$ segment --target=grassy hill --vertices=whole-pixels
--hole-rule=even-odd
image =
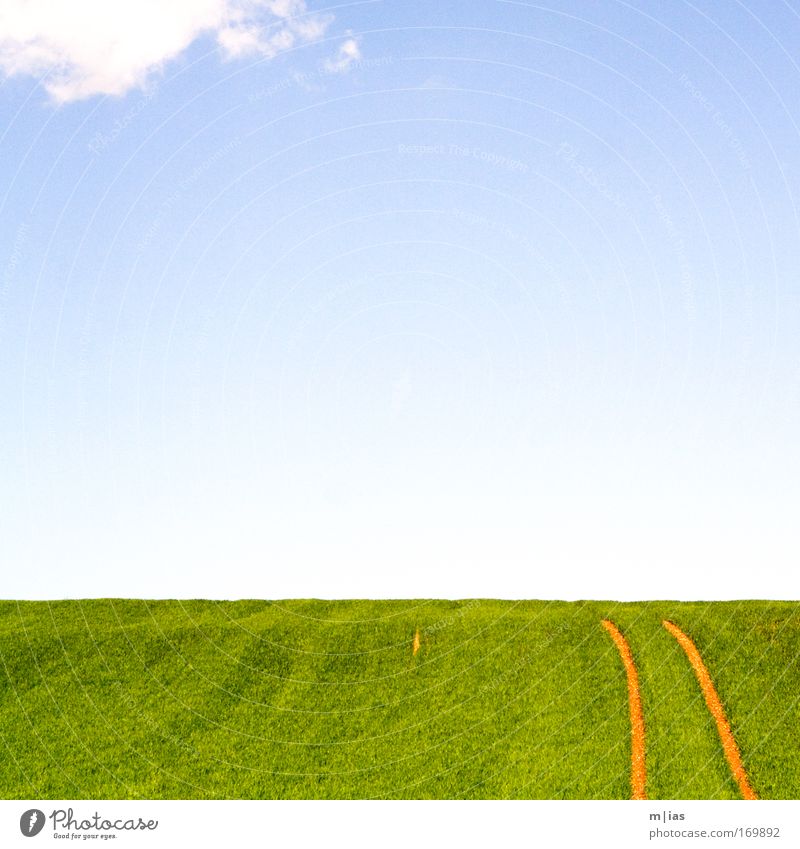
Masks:
[[[344,797],[503,798],[627,798],[630,794],[630,731],[625,673],[616,649],[599,622],[607,616],[624,631],[639,669],[647,742],[647,794],[652,798],[739,798],[715,728],[684,652],[660,624],[667,617],[693,637],[717,686],[754,788],[762,798],[800,798],[800,602],[649,603],[510,601],[190,601],[96,600],[51,602],[0,602],[0,798],[340,798]]]

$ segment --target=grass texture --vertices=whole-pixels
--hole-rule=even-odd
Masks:
[[[800,603],[758,601],[617,603],[478,600],[332,601],[158,601],[108,600],[0,603],[0,797],[9,799],[264,798],[458,798],[621,799],[631,796],[629,707],[625,671],[601,620],[613,620],[628,640],[639,673],[646,734],[647,792],[651,799],[740,798],[713,721],[683,650],[660,623],[668,618],[694,639],[720,695],[753,787],[761,798],[800,799]]]

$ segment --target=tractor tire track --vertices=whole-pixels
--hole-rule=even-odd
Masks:
[[[647,799],[646,786],[645,729],[638,673],[628,642],[619,629],[611,620],[603,619],[601,623],[613,640],[618,651],[626,672],[627,679],[631,732],[631,799]]]
[[[721,701],[709,672],[693,640],[672,622],[664,619],[662,625],[677,641],[685,653],[692,667],[702,692],[708,709],[715,721],[724,752],[734,778],[744,799],[753,800],[759,798],[751,785],[741,758],[740,751],[733,734]]]

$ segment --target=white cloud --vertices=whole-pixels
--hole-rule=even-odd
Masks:
[[[0,5],[0,71],[7,76],[22,75],[42,76],[44,87],[56,102],[63,103],[101,94],[120,95],[147,82],[148,77],[176,57],[201,35],[214,35],[226,59],[255,54],[270,57],[297,44],[313,41],[323,36],[333,17],[308,13],[305,0],[70,0],[1,0]]]
[[[343,42],[339,47],[336,56],[330,59],[325,62],[325,69],[332,73],[342,73],[348,70],[353,63],[361,59],[361,53],[358,41],[355,37],[350,37]]]

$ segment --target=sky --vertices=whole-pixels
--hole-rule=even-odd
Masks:
[[[0,15],[0,596],[7,598],[105,597],[800,598],[800,450],[800,10],[786,2],[476,2],[392,0],[325,5],[315,0],[4,1]]]

